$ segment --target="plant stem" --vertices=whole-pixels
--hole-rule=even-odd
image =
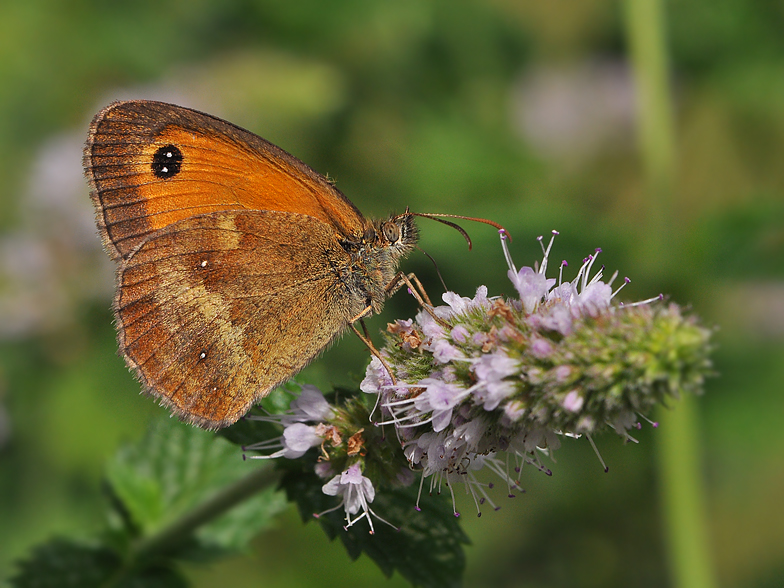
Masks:
[[[272,466],[267,466],[256,469],[243,478],[224,488],[207,500],[199,505],[153,535],[142,539],[131,549],[130,562],[137,561],[153,554],[163,552],[176,546],[188,538],[201,526],[214,520],[245,500],[253,496],[263,489],[275,484],[279,479],[279,475]]]
[[[673,409],[661,415],[665,424],[659,429],[658,464],[661,483],[662,507],[665,517],[669,556],[672,576],[672,583],[675,588],[714,588],[716,584],[710,553],[706,523],[703,486],[701,477],[700,446],[698,439],[697,398],[686,394]]]
[[[634,76],[638,132],[638,144],[646,173],[649,233],[657,242],[668,243],[667,234],[672,224],[672,190],[675,166],[675,149],[673,111],[669,75],[669,62],[665,46],[664,18],[661,0],[626,0],[626,25],[630,57]],[[655,242],[654,249],[662,250]]]
[[[650,203],[648,232],[651,236],[646,252],[646,258],[660,274],[667,264],[667,252],[672,250],[675,226],[672,202],[676,156],[673,114],[665,37],[664,13],[662,0],[625,0],[627,37],[637,92],[639,145],[646,172],[647,198]],[[664,417],[665,424],[658,432],[659,439],[658,466],[672,580],[672,585],[678,588],[714,588],[716,583],[709,550],[699,449],[699,426],[696,416],[696,398],[686,396]]]

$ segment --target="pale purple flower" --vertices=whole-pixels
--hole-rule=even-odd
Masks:
[[[553,346],[551,342],[546,339],[539,337],[535,337],[531,343],[530,348],[531,353],[535,356],[539,358],[545,358],[549,356],[553,351]]]
[[[562,382],[567,381],[572,375],[574,370],[571,366],[562,364],[556,367],[554,373],[557,381]]]
[[[602,281],[602,268],[594,270],[599,249],[585,259],[573,281],[563,281],[564,261],[557,279],[545,277],[553,238],[543,250],[542,263],[516,270],[502,236],[510,277],[520,299],[488,298],[486,287],[479,287],[473,299],[449,292],[442,296],[445,305],[421,310],[413,320],[399,320],[389,326],[390,343],[380,352],[388,367],[374,355],[359,389],[377,395],[376,405],[348,401],[332,410],[316,388],[304,388],[289,414],[279,419],[286,427],[273,456],[297,457],[320,444],[324,459],[316,465],[316,473],[324,480],[323,493],[342,499],[337,508],[345,510],[347,527],[366,516],[373,532],[371,505],[378,487],[413,483],[414,472],[429,480],[431,494],[446,487],[455,500],[453,486],[462,483],[478,505],[490,500],[485,488],[493,487],[473,475],[484,466],[505,481],[509,495],[520,486],[516,475],[525,463],[549,474],[539,455],[550,455],[560,444],[559,435],[586,436],[607,424],[630,439],[627,432],[635,423],[636,411],[648,410],[652,404],[641,375],[625,376],[629,349],[648,349],[649,332],[638,329],[634,314],[611,304],[613,279]],[[408,469],[378,463],[401,448]],[[625,387],[618,393],[607,393],[606,379]],[[378,443],[395,443],[394,451],[377,451]],[[636,347],[627,342],[626,332],[633,334]],[[362,470],[381,477],[371,481]],[[368,411],[374,428],[367,428]],[[505,451],[506,459],[495,458]]]
[[[577,296],[577,287],[571,282],[563,282],[551,290],[548,294],[546,298],[549,301],[560,301],[567,305],[571,305]]]
[[[410,464],[414,465],[420,463],[425,454],[424,448],[420,443],[424,436],[431,433],[424,433],[412,439],[409,439],[406,443],[403,451],[406,458]]]
[[[510,267],[508,274],[509,278],[518,292],[526,313],[532,313],[557,281],[556,279],[548,279],[543,273],[537,272],[532,267],[522,267],[516,274]]]
[[[575,390],[573,390],[567,394],[562,403],[562,405],[567,411],[574,412],[578,412],[582,407],[584,403],[584,398]]]
[[[453,384],[449,384],[440,380],[434,380],[425,379],[419,383],[427,386],[426,394],[429,399],[429,405],[434,410],[446,410],[454,408],[465,396],[465,391]]]
[[[570,335],[573,330],[574,317],[569,305],[565,303],[561,301],[535,315],[531,315],[530,323],[533,327],[557,332],[564,336]]]
[[[483,387],[478,387],[476,394],[477,399],[482,401],[483,410],[490,411],[495,410],[503,400],[513,395],[518,389],[516,382],[505,380],[486,382]]]
[[[416,321],[419,325],[425,338],[429,340],[442,338],[446,335],[443,328],[427,311],[420,311],[416,316]]]
[[[463,439],[467,445],[474,448],[478,447],[487,430],[487,425],[483,419],[475,417],[455,427],[453,435],[458,438]]]
[[[310,448],[320,445],[324,438],[316,432],[316,427],[306,425],[303,423],[295,423],[284,428],[283,437],[284,452],[282,456],[290,459],[294,459],[302,456]]]
[[[370,506],[375,497],[375,490],[371,480],[363,475],[359,464],[355,463],[339,474],[334,477],[322,486],[322,493],[331,496],[341,496],[341,503],[335,507],[314,516],[319,517],[338,508],[343,507],[346,514],[347,529],[363,518],[367,518],[372,535],[374,531],[371,515],[385,523],[392,525],[374,513]],[[361,511],[359,517],[351,518]]]
[[[414,319],[396,319],[395,324],[397,328],[404,332],[411,333],[414,329]]]
[[[583,314],[594,317],[609,307],[613,292],[610,285],[600,281],[596,281],[587,285],[577,297],[576,304]]]
[[[480,382],[490,382],[499,380],[517,373],[520,367],[520,361],[510,357],[502,352],[485,354],[474,363],[472,368],[477,377]]]
[[[414,407],[423,414],[431,413],[433,430],[437,432],[443,430],[450,423],[453,409],[463,398],[465,394],[463,390],[454,385],[435,379],[424,379],[419,384],[426,387],[425,391],[414,399]]]
[[[423,342],[415,352],[409,349],[412,373],[421,373],[423,355],[432,362],[424,379],[407,379],[405,369],[397,373],[399,382],[393,386],[374,358],[361,389],[377,391],[385,420],[377,425],[393,425],[411,468],[422,471],[424,477],[433,476],[431,484],[466,482],[475,500],[481,486],[469,473],[485,464],[506,481],[510,491],[518,485],[510,478],[508,467],[493,457],[496,452],[511,450],[518,467],[527,462],[544,471],[536,452],[550,452],[560,445],[553,422],[570,423],[568,413],[580,413],[586,404],[585,390],[574,388],[575,367],[564,362],[562,340],[584,325],[583,317],[606,312],[615,293],[602,279],[602,269],[590,274],[600,249],[585,259],[574,280],[563,282],[564,262],[558,279],[545,277],[553,238],[543,250],[543,261],[535,268],[515,268],[502,237],[510,278],[521,299],[489,301],[486,288],[479,288],[473,299],[449,292],[441,296],[447,305],[420,312],[410,329]],[[621,430],[628,429],[628,418],[617,418],[611,423]],[[447,329],[431,315],[443,318],[453,326]],[[399,353],[391,348],[390,359]],[[549,359],[557,364],[548,367]]]
[[[300,395],[291,401],[289,411],[281,414],[255,415],[248,415],[246,419],[275,423],[284,427],[283,434],[279,437],[246,446],[247,451],[271,452],[264,455],[251,455],[250,459],[269,459],[283,457],[289,459],[299,458],[311,448],[320,445],[324,440],[324,433],[327,429],[309,425],[304,423],[313,421],[316,425],[326,422],[335,417],[335,410],[331,407],[317,387],[310,385],[302,385]]]
[[[456,347],[451,344],[447,339],[438,339],[430,348],[433,354],[434,359],[439,363],[447,363],[456,360],[461,360],[465,359],[465,355]]]
[[[516,383],[512,381],[504,381],[505,378],[519,373],[520,362],[501,352],[482,355],[473,365],[472,369],[477,379],[474,395],[476,400],[480,402],[485,410],[494,410],[502,400],[513,394],[517,389]]]
[[[453,314],[458,315],[464,314],[474,308],[484,307],[488,306],[489,302],[487,295],[487,286],[480,286],[477,290],[475,297],[473,299],[460,296],[453,292],[447,292],[442,295],[442,300],[449,305]]]
[[[452,329],[451,334],[451,339],[456,343],[463,344],[468,340],[469,334],[468,330],[465,326],[461,325],[457,325]]]
[[[471,308],[485,308],[489,307],[490,303],[487,295],[488,291],[486,286],[483,285],[478,287],[474,298],[471,302],[469,306]]]
[[[510,427],[524,416],[526,412],[525,404],[518,400],[511,400],[504,405],[503,410],[503,414],[501,418],[501,424],[506,427]]]
[[[300,395],[291,402],[290,406],[294,414],[296,420],[321,422],[328,420],[334,416],[334,410],[326,400],[321,392],[316,386],[305,384],[302,388]]]
[[[470,307],[471,298],[462,297],[453,292],[449,291],[444,293],[442,296],[443,301],[448,304],[454,314],[464,314]]]
[[[321,488],[324,494],[334,496],[343,496],[345,500],[347,515],[356,514],[362,508],[373,501],[375,496],[375,491],[372,483],[367,477],[363,476],[359,464],[353,464],[346,470],[335,476]]]
[[[375,394],[384,389],[392,386],[393,383],[387,370],[378,357],[373,356],[366,370],[366,374],[359,387],[362,392],[371,394]]]

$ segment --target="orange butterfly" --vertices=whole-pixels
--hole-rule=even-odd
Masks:
[[[370,221],[325,178],[283,150],[250,132],[215,117],[174,105],[147,100],[113,103],[94,116],[85,149],[84,164],[104,246],[119,265],[115,309],[120,352],[148,391],[185,421],[210,429],[231,425],[274,388],[300,371],[350,325],[373,351],[372,345],[352,323],[381,310],[387,297],[411,276],[396,273],[399,261],[414,248],[419,237],[413,216],[429,217],[464,231],[454,224],[436,217],[465,217],[404,212],[384,220]],[[430,304],[423,292],[419,302]]]

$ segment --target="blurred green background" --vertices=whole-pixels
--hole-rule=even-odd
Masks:
[[[81,149],[92,114],[115,98],[162,99],[216,114],[262,135],[331,177],[364,213],[374,217],[405,209],[483,216],[509,228],[516,265],[530,265],[541,256],[534,237],[559,229],[554,256],[576,262],[599,246],[608,269],[633,278],[624,297],[638,300],[664,292],[692,308],[717,330],[716,372],[699,402],[697,426],[711,553],[720,587],[769,588],[784,586],[784,164],[784,2],[772,0],[681,0],[665,4],[674,104],[676,159],[670,199],[664,210],[667,238],[662,237],[635,137],[635,88],[629,62],[622,3],[608,0],[355,0],[122,2],[30,0],[0,3],[0,578],[8,575],[14,559],[53,534],[88,535],[102,525],[101,467],[121,442],[137,439],[158,407],[138,393],[138,386],[116,354],[110,306],[114,270],[100,247],[81,167]],[[597,440],[611,473],[604,474],[586,442],[564,442],[551,479],[530,470],[522,480],[528,493],[479,518],[463,517],[473,544],[468,550],[467,586],[584,587],[669,586],[657,461],[658,431],[645,428],[639,445],[625,446],[611,434]],[[256,539],[251,555],[186,569],[197,587],[405,585],[398,575],[388,582],[365,557],[350,565],[342,549],[290,510],[271,531]],[[495,294],[511,292],[494,229],[466,224],[475,242],[469,253],[458,233],[423,219],[421,246],[436,259],[449,288],[470,296],[483,283]],[[369,355],[354,337],[346,337],[301,376],[320,386],[356,383]],[[375,332],[388,321],[415,313],[415,303],[400,293],[370,325]],[[402,266],[422,278],[431,294],[440,291],[431,262],[417,252]]]

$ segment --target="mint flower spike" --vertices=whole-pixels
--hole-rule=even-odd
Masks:
[[[442,297],[446,305],[431,310],[441,321],[421,310],[413,320],[399,320],[388,326],[387,341],[381,352],[395,376],[394,382],[379,359],[373,357],[359,389],[378,395],[373,415],[378,424],[394,426],[410,468],[431,479],[430,492],[462,481],[478,505],[486,501],[485,488],[473,475],[478,468],[488,467],[506,482],[510,492],[520,487],[516,476],[525,463],[550,473],[540,462],[539,455],[550,455],[560,445],[560,436],[588,436],[610,427],[627,440],[634,441],[627,431],[641,426],[637,420],[655,406],[684,393],[701,393],[704,378],[710,371],[710,332],[674,304],[651,304],[663,296],[624,305],[616,303],[616,297],[630,280],[613,289],[618,272],[605,282],[602,268],[594,269],[601,248],[585,258],[573,281],[564,281],[565,260],[560,265],[557,279],[546,277],[556,230],[545,247],[541,236],[543,259],[536,266],[517,269],[509,252],[505,232],[500,232],[502,248],[517,298],[488,297],[487,288],[481,285],[472,299],[448,291]],[[507,451],[507,463],[495,456]]]

